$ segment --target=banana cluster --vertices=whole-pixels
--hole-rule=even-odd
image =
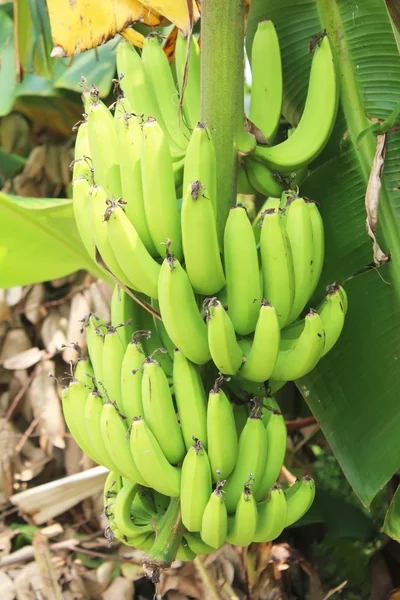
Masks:
[[[247,402],[234,404],[235,395],[225,385],[227,379],[220,374],[207,395],[199,366],[187,359],[182,351],[173,348],[172,355],[156,346],[162,341],[156,332],[140,328],[149,324],[147,312],[116,286],[112,300],[112,325],[107,327],[96,314],[88,314],[84,320],[90,358],[77,361],[69,387],[62,392],[63,411],[69,430],[83,451],[95,461],[111,470],[105,486],[105,510],[113,535],[128,544],[145,549],[150,548],[160,527],[171,498],[180,497],[182,521],[185,531],[178,557],[188,561],[197,554],[210,552],[226,543],[244,546],[254,541],[271,541],[307,511],[314,497],[315,489],[313,480],[307,476],[285,491],[276,483],[285,457],[287,434],[285,423],[277,402],[264,391],[257,397],[249,393]],[[155,355],[162,357],[162,364],[156,360]]]
[[[94,313],[84,318],[89,358],[78,361],[70,385],[62,392],[63,412],[72,435],[86,454],[110,470],[105,489],[105,506],[112,535],[134,546],[149,549],[161,527],[171,498],[180,498],[184,537],[177,556],[185,560],[210,552],[227,542],[238,545],[272,540],[307,511],[316,493],[313,480],[306,476],[285,491],[276,483],[285,457],[287,432],[281,411],[271,395],[288,381],[307,375],[339,339],[347,309],[346,291],[336,283],[329,286],[325,298],[315,310],[307,307],[317,288],[324,261],[324,227],[316,203],[300,195],[297,185],[327,141],[336,115],[337,86],[329,40],[324,36],[314,51],[306,105],[300,122],[285,141],[271,146],[278,129],[282,102],[282,81],[279,42],[271,21],[260,23],[254,39],[252,58],[253,81],[250,118],[269,143],[244,153],[240,142],[249,138],[238,134],[238,150],[241,157],[238,186],[269,196],[253,224],[241,203],[231,207],[222,236],[218,233],[217,166],[212,130],[200,121],[200,53],[195,37],[187,41],[178,35],[173,73],[156,35],[145,39],[141,56],[125,41],[117,49],[120,94],[111,111],[100,101],[96,88],[87,89],[83,95],[85,114],[78,130],[73,167],[73,207],[79,233],[90,256],[116,279],[109,327]],[[184,96],[180,107],[174,79]],[[186,66],[187,43],[191,48]]]

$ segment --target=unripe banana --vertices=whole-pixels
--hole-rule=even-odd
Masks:
[[[236,332],[241,335],[246,335],[253,332],[256,326],[259,310],[254,300],[260,298],[261,294],[259,266],[255,239],[246,209],[243,205],[239,204],[231,209],[224,229],[224,259],[227,283],[228,311]]]
[[[207,410],[207,424],[208,454],[210,462],[213,481],[217,482],[220,478],[225,479],[229,476],[235,467],[238,451],[238,438],[235,424],[235,420],[232,407],[226,395],[220,387],[220,380],[217,379],[214,388],[210,391]]]
[[[282,532],[286,525],[287,513],[287,504],[285,495],[279,484],[275,484],[271,490],[269,499],[258,503],[258,518],[256,530],[253,540],[255,542],[266,542],[275,540]]]
[[[111,300],[111,324],[116,330],[119,338],[124,349],[130,343],[133,333],[138,329],[137,325],[138,303],[118,285],[115,284]]]
[[[122,410],[121,379],[121,368],[125,350],[118,335],[117,331],[114,327],[110,326],[107,331],[104,337],[103,352],[103,364],[102,369],[103,375],[103,379],[100,386],[105,392],[106,397],[111,401],[116,403],[119,409]]]
[[[170,390],[168,380],[161,366],[152,358],[148,357],[143,364],[142,389],[143,415],[147,425],[155,437],[164,455],[171,464],[177,464],[183,460],[186,451],[180,427],[176,415],[175,409]]]
[[[126,348],[122,363],[121,372],[121,398],[122,402],[121,409],[122,413],[127,416],[128,423],[135,417],[139,417],[143,416],[142,389],[142,383],[143,369],[141,368],[146,357],[140,339],[140,335],[146,333],[138,331],[133,337],[131,341]]]
[[[272,21],[265,20],[258,23],[258,27],[253,39],[251,58],[252,81],[250,110],[249,118],[263,133],[269,144],[272,144],[278,129],[281,113],[283,89],[281,57],[278,37]]]
[[[250,154],[244,158],[244,169],[245,167],[247,177],[251,185],[260,193],[266,196],[279,197],[282,191],[282,186],[279,182],[277,177],[274,172],[271,171],[265,163],[257,159],[254,154]]]
[[[309,214],[311,225],[313,244],[313,253],[311,269],[310,298],[318,285],[323,266],[325,250],[324,227],[323,222],[316,203],[312,200],[306,199],[306,206]]]
[[[83,451],[88,456],[98,464],[102,464],[101,457],[97,453],[91,441],[82,416],[84,412],[88,394],[88,388],[81,382],[73,379],[70,383],[69,387],[64,389],[61,396],[63,412],[66,423],[69,430],[78,445]]]
[[[99,100],[95,99],[87,111],[88,115],[88,133],[90,150],[90,154],[95,174],[95,180],[106,192],[112,198],[118,198],[122,196],[120,172],[120,167],[118,159],[118,143],[111,114],[107,107]]]
[[[247,405],[244,403],[236,404],[236,402],[233,406],[233,410],[235,421],[237,436],[240,437],[248,418],[249,414]]]
[[[141,525],[149,523],[150,520],[157,519],[157,515],[153,497],[153,489],[143,486],[139,486],[138,492],[133,499],[130,507],[131,519],[135,521],[136,524]],[[125,480],[124,484],[127,483],[133,483]]]
[[[222,489],[224,482],[218,482],[216,488],[210,496],[204,511],[202,521],[201,532],[200,532],[203,542],[215,549],[222,547],[225,543],[228,531],[228,522],[227,509],[225,505]]]
[[[90,194],[90,198],[92,210],[92,224],[96,247],[102,259],[106,266],[113,275],[127,287],[135,287],[128,279],[120,265],[114,253],[108,234],[108,224],[105,219],[106,212],[109,208],[109,200],[106,193],[102,187],[96,185],[91,187]]]
[[[122,39],[118,45],[116,54],[117,60],[117,68],[120,79],[120,86],[131,105],[135,114],[139,115],[143,115],[145,119],[151,116],[160,121],[161,118],[156,99],[150,84],[146,81],[143,64],[141,58],[133,45]]]
[[[157,440],[143,419],[134,419],[131,425],[130,441],[131,451],[140,473],[144,475],[150,486],[157,491],[167,496],[177,497],[180,495],[181,469],[170,464],[161,449]]]
[[[155,506],[157,513],[162,514],[164,514],[168,508],[170,501],[170,497],[167,496],[160,493],[155,490],[152,490],[152,494]]]
[[[297,485],[295,484],[285,490],[285,493],[287,505],[287,510],[286,527],[290,526],[301,518],[309,509],[314,501],[315,493],[315,483],[312,477],[308,476],[304,476]]]
[[[256,531],[257,521],[257,507],[255,499],[251,489],[251,480],[245,484],[236,508],[235,516],[228,518],[228,533],[226,541],[231,544],[238,546],[248,546],[253,540]]]
[[[237,188],[237,193],[245,195],[256,195],[257,191],[252,185],[249,180],[244,163],[245,162],[241,161],[238,171]]]
[[[175,559],[187,562],[193,561],[196,557],[196,555],[191,549],[183,537],[182,541],[178,548]]]
[[[293,261],[295,286],[293,304],[288,319],[288,323],[293,322],[302,311],[310,296],[311,288],[311,277],[313,258],[313,238],[310,215],[306,202],[303,198],[296,197],[289,200],[284,213],[284,222],[291,250]]]
[[[163,328],[163,322],[154,316],[150,311],[141,306],[139,308],[139,325],[138,329],[146,331],[147,329],[147,335],[144,335],[142,341],[143,349],[148,356],[152,355],[157,351],[157,362],[159,362],[168,378],[172,376],[173,366],[172,362],[173,358],[173,351],[175,347],[165,330],[163,337],[162,340],[157,332]],[[171,352],[172,359],[166,350],[164,341],[168,343],[169,339],[169,345],[173,347]],[[152,306],[159,312],[158,300],[151,299]],[[156,322],[158,325],[154,326]]]
[[[317,311],[321,318],[325,334],[325,344],[322,355],[323,356],[329,352],[336,343],[340,336],[344,325],[345,313],[345,306],[346,302],[342,299],[346,294],[343,288],[336,283],[328,286],[328,291],[324,301]]]
[[[173,343],[183,352],[188,359],[197,364],[205,364],[211,358],[208,346],[207,327],[202,318],[196,303],[194,293],[187,275],[177,259],[171,256],[165,259],[162,265],[158,282],[158,292],[160,311],[166,330]]]
[[[267,147],[256,146],[255,156],[259,159],[264,161],[266,165],[283,173],[293,172],[304,165],[310,164],[321,152],[328,140],[335,122],[338,104],[339,83],[337,79],[333,55],[327,35],[318,43],[312,61],[308,90],[305,107],[299,123],[294,133],[285,141],[275,146]]]
[[[197,532],[201,531],[203,514],[209,500],[212,489],[212,484],[210,464],[207,454],[200,440],[195,440],[194,444],[189,448],[182,465],[181,488],[180,494],[181,502],[182,521],[187,530],[191,532]]]
[[[249,380],[261,383],[269,379],[273,371],[278,356],[280,341],[280,332],[278,316],[276,311],[270,302],[262,300],[253,340],[248,350],[248,340],[239,341],[246,359],[239,371],[240,375]]]
[[[175,398],[186,449],[189,450],[193,443],[193,437],[202,441],[203,446],[207,449],[208,445],[207,438],[207,400],[198,366],[191,362],[186,357],[180,350],[176,350],[173,365],[173,378]]]
[[[137,116],[123,110],[125,108],[121,101],[116,103],[115,116],[115,125],[117,134],[118,144],[119,159],[121,174],[121,184],[123,197],[126,202],[125,209],[126,214],[149,253],[154,256],[158,254],[153,243],[147,222],[145,211],[142,183],[142,172],[141,162],[143,135],[141,125]],[[124,98],[123,103],[127,104]]]
[[[194,128],[187,147],[185,157],[183,177],[183,190],[187,190],[189,185],[195,181],[201,181],[205,186],[207,190],[207,195],[211,201],[214,213],[214,218],[216,221],[217,215],[217,170],[215,150],[211,129],[207,127],[205,123],[198,122]]]
[[[92,391],[94,388],[94,373],[92,365],[88,358],[80,358],[74,366],[74,378],[79,381],[80,381],[87,387],[88,391]]]
[[[221,373],[234,375],[239,369],[242,363],[243,353],[237,341],[233,324],[228,314],[219,300],[215,297],[208,300],[207,304],[208,338],[208,344],[213,361]]]
[[[122,488],[118,493],[113,508],[115,523],[121,534],[134,541],[137,536],[153,532],[155,527],[155,523],[149,523],[146,525],[137,525],[132,522],[130,512],[132,503],[135,497],[139,492],[139,485],[134,482],[125,481]]]
[[[128,280],[128,287],[132,287],[152,297],[157,297],[157,282],[160,269],[159,265],[151,256],[144,245],[135,229],[122,209],[121,204],[115,203],[107,212],[105,225],[108,237],[108,241],[118,262],[119,268],[123,271],[125,280]]]
[[[204,555],[209,554],[215,551],[215,548],[212,547],[203,542],[199,533],[185,532],[184,537],[189,547],[195,554]]]
[[[100,383],[103,379],[103,353],[104,335],[106,331],[103,320],[99,316],[94,313],[89,313],[83,318],[83,323],[90,360],[92,364],[97,387],[101,393]]]
[[[183,109],[186,122],[190,129],[193,129],[200,118],[200,49],[195,37],[191,35],[189,40],[183,37],[182,33],[178,30],[175,49],[175,65],[177,78],[180,94],[184,91],[183,102]],[[185,74],[186,58],[188,59],[187,64],[187,69]]]
[[[276,198],[270,197],[265,200],[252,223],[252,227],[257,246],[258,246],[260,242],[262,221],[265,212],[268,208],[277,210],[280,208],[281,198]]]
[[[101,418],[103,406],[103,402],[100,394],[96,391],[91,391],[88,395],[84,410],[83,420],[92,446],[95,450],[96,454],[99,458],[99,463],[112,471],[119,471],[118,467],[112,460],[105,445],[101,432]],[[79,415],[78,419],[82,419],[82,415]]]
[[[87,119],[80,123],[74,147],[74,160],[72,164],[73,169],[72,180],[80,178],[86,179],[87,181],[91,181],[92,177],[92,164],[91,162]]]
[[[282,414],[276,401],[272,398],[269,398],[264,402],[273,408],[265,425],[267,440],[267,445],[268,451],[263,474],[260,485],[255,496],[257,501],[263,499],[278,479],[283,463],[285,457],[287,441],[287,428]]]
[[[79,234],[87,252],[94,261],[96,261],[96,257],[95,240],[92,225],[92,210],[90,193],[91,189],[88,180],[84,177],[79,177],[74,179],[72,185],[72,204],[75,220]]]
[[[229,513],[235,512],[244,484],[251,478],[253,482],[253,493],[256,494],[261,482],[267,455],[267,439],[264,426],[261,419],[257,415],[259,410],[256,406],[250,415],[239,439],[238,454],[236,464],[234,470],[228,478],[225,485],[225,503]]]
[[[190,135],[182,119],[178,119],[178,96],[173,77],[167,58],[157,37],[151,35],[145,38],[142,53],[142,58],[146,79],[153,91],[154,96],[156,97],[161,117],[170,138],[182,149],[186,148]]]
[[[321,318],[315,311],[310,310],[304,320],[304,327],[297,339],[294,340],[294,345],[288,349],[285,349],[285,343],[281,341],[281,346],[271,378],[278,381],[289,381],[297,379],[309,373],[316,365],[322,356],[324,350],[325,340],[325,334]]]
[[[215,217],[212,204],[208,190],[202,182],[197,180],[191,182],[184,191],[181,213],[182,237],[183,250],[187,273],[193,288],[195,292],[205,295],[215,294],[226,284],[219,249]]]
[[[156,332],[160,342],[157,347],[162,347],[167,350],[168,357],[173,361],[174,359],[175,346],[168,334],[166,330],[165,326],[162,320],[153,316],[153,326],[154,324],[152,335]],[[158,300],[152,298],[152,307],[159,312],[160,312]],[[170,374],[162,365],[167,375],[170,376]]]
[[[101,433],[105,445],[113,463],[118,467],[118,471],[124,476],[133,481],[148,486],[146,481],[139,471],[131,454],[128,439],[128,426],[125,424],[126,418],[120,414],[116,406],[110,402],[106,402],[103,406],[100,425]]]
[[[281,216],[277,209],[273,208],[269,208],[264,210],[261,229],[260,244],[261,260],[263,280],[263,297],[272,303],[276,310],[280,326],[283,327],[287,322],[292,308],[295,291],[293,260],[287,235],[283,225]]]

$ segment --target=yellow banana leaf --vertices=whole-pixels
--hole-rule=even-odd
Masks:
[[[200,15],[199,8],[201,2],[194,0],[141,0],[142,4],[152,10],[157,12],[165,17],[180,29],[185,36],[188,32],[191,24],[194,24],[198,19]]]
[[[58,58],[80,53],[88,49],[96,47],[115,36],[119,32],[125,30],[131,23],[141,22],[153,27],[160,25],[160,16],[150,8],[145,6],[137,0],[75,0],[74,4],[67,0],[47,0],[54,48],[51,55]]]

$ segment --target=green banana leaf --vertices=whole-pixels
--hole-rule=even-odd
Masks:
[[[393,497],[386,515],[383,528],[385,533],[394,539],[398,542],[400,542],[400,485],[396,491]]]
[[[83,268],[106,280],[105,274],[89,257],[80,239],[74,220],[71,201],[62,199],[27,198],[7,195],[0,192],[0,288],[5,288],[45,281],[64,276]]]
[[[367,506],[400,466],[400,417],[398,395],[400,376],[397,358],[400,349],[400,239],[398,226],[400,217],[399,162],[400,136],[397,131],[388,134],[379,209],[378,240],[384,251],[390,251],[392,260],[390,265],[355,276],[373,262],[372,243],[366,232],[365,194],[376,147],[376,138],[371,131],[360,137],[361,132],[371,125],[371,118],[387,119],[396,108],[400,98],[400,68],[398,39],[384,2],[380,0],[335,2],[331,0],[291,0],[290,5],[280,0],[252,0],[247,29],[247,50],[251,54],[251,45],[258,22],[269,17],[275,24],[281,45],[285,93],[283,111],[290,123],[297,125],[306,99],[311,58],[307,47],[315,35],[326,28],[335,53],[341,85],[340,108],[332,140],[312,167],[313,171],[302,187],[302,193],[318,201],[326,229],[326,261],[319,288],[313,300],[314,307],[322,297],[324,285],[336,280],[344,283],[349,297],[349,310],[341,340],[310,375],[296,383],[317,419],[343,470],[359,498]]]

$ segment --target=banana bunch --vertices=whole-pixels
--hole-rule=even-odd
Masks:
[[[82,358],[76,363],[69,386],[62,392],[63,411],[69,429],[78,444],[87,455],[110,470],[105,486],[105,510],[112,536],[129,545],[146,550],[150,549],[162,524],[171,498],[180,498],[182,524],[185,529],[177,557],[183,560],[191,560],[199,553],[209,553],[227,543],[244,546],[254,541],[271,541],[307,511],[314,498],[315,485],[307,476],[285,491],[276,483],[285,457],[287,433],[285,423],[276,400],[265,393],[258,397],[250,394],[247,401],[235,406],[230,399],[231,391],[223,389],[226,379],[220,373],[207,396],[199,367],[176,348],[171,361],[166,350],[153,346],[161,341],[154,330],[132,329],[148,324],[146,311],[116,286],[112,299],[111,325],[107,327],[97,315],[89,313],[83,321],[88,344],[89,358]],[[159,354],[171,362],[162,365],[154,358]]]
[[[184,561],[213,551],[228,542],[242,547],[254,542],[272,540],[306,513],[314,498],[315,484],[307,475],[285,490],[277,482],[285,457],[287,434],[284,420],[273,394],[288,381],[299,379],[310,372],[339,339],[347,310],[346,291],[336,282],[329,286],[322,303],[311,309],[324,263],[324,228],[317,204],[299,193],[298,183],[307,175],[309,163],[321,152],[330,134],[337,110],[337,84],[328,37],[322,37],[314,50],[307,101],[301,120],[284,141],[272,146],[278,130],[282,104],[282,70],[278,37],[271,20],[260,23],[253,42],[252,62],[253,84],[249,117],[269,144],[255,145],[250,155],[237,143],[241,161],[237,187],[269,196],[253,224],[241,203],[231,208],[221,237],[217,230],[217,163],[212,130],[200,119],[200,53],[194,36],[186,40],[178,34],[172,70],[156,34],[145,39],[141,55],[127,42],[121,41],[116,52],[121,94],[112,107],[115,114],[100,101],[96,88],[87,89],[83,95],[85,114],[77,135],[73,168],[73,208],[78,230],[88,253],[116,282],[111,302],[111,324],[107,326],[97,314],[87,314],[83,321],[89,357],[77,361],[70,383],[62,393],[63,410],[69,430],[85,454],[111,471],[105,486],[105,509],[112,537],[149,551],[166,521],[171,499],[179,498],[184,532],[177,556]]]

